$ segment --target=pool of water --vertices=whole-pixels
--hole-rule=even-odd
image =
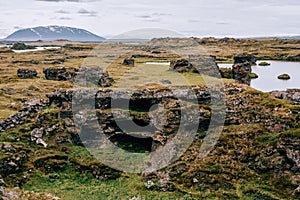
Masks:
[[[252,67],[252,72],[258,74],[259,78],[251,80],[251,87],[261,91],[266,92],[277,90],[283,90],[295,88],[300,88],[300,62],[296,62],[276,61],[265,61],[270,63],[272,65],[268,66],[261,66],[257,65]],[[285,73],[290,75],[292,79],[288,80],[281,80],[277,79],[278,75],[285,74]],[[220,68],[221,67],[231,68],[233,64],[218,64]],[[264,61],[258,61],[257,64],[258,64]]]
[[[59,49],[62,47],[37,47],[34,49],[20,50],[12,50],[16,53],[17,53],[32,52],[39,51],[51,49]]]
[[[143,64],[150,65],[170,65],[170,62],[147,62]]]

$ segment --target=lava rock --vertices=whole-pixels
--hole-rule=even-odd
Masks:
[[[18,77],[24,79],[28,79],[37,77],[38,74],[36,70],[22,69],[18,69],[17,74]]]
[[[238,81],[238,83],[249,85],[250,85],[251,79],[251,74],[252,70],[251,65],[250,63],[246,61],[247,62],[241,63],[237,63],[233,65],[232,70],[232,74],[234,79]]]
[[[79,73],[78,71],[75,81],[76,83],[82,86],[97,85],[101,87],[109,87],[114,83],[114,79],[109,76],[108,72],[104,72],[102,68],[98,67],[93,67],[89,68],[85,67],[82,67],[80,71]]]
[[[74,80],[74,79],[77,74],[79,70],[75,68],[68,68],[62,67],[64,68],[48,68],[43,70],[43,74],[44,73],[47,80],[65,81],[71,80],[70,81]]]
[[[170,69],[174,71],[181,72],[179,73],[190,72],[196,73],[198,72],[197,70],[188,60],[184,59],[178,59],[176,60],[171,60],[170,65]]]
[[[298,105],[300,104],[300,89],[288,89],[285,91],[273,91],[269,93],[271,94],[276,98],[280,99],[284,99],[292,101],[293,104]]]
[[[245,63],[245,62],[249,62],[250,65],[256,65],[257,58],[253,55],[249,54],[242,54],[234,56],[234,64]]]
[[[170,63],[170,70],[176,71],[180,73],[188,72],[193,73],[197,73],[215,77],[220,78],[220,75],[219,68],[216,62],[216,57],[212,56],[202,55],[197,55],[195,56],[191,56],[190,55],[188,59],[182,59],[172,60]]]
[[[135,60],[130,58],[125,58],[123,62],[123,65],[134,66],[135,64]]]
[[[44,108],[48,105],[44,100],[40,99],[32,99],[32,100],[24,102],[24,108],[15,114],[10,116],[5,120],[1,122],[0,123],[0,132],[4,132],[6,130],[17,126],[25,123],[27,118],[28,118],[33,114],[38,113]]]

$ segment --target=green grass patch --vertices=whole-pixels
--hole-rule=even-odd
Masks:
[[[54,174],[49,175],[39,174],[34,175],[29,183],[26,184],[23,188],[30,191],[52,193],[65,200],[97,200],[101,199],[116,200],[130,199],[136,197],[142,199],[151,199],[155,200],[170,199],[192,199],[196,199],[189,195],[184,194],[179,192],[161,192],[149,190],[146,189],[142,180],[140,176],[132,174],[126,177],[122,177],[116,180],[103,181],[99,181],[93,178],[91,174],[80,174],[79,172],[67,170]]]

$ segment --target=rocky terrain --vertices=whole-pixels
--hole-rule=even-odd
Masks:
[[[106,53],[98,54],[89,53],[94,45],[66,45],[60,50],[47,51],[35,54],[22,54],[2,53],[1,71],[6,71],[6,75],[1,74],[1,95],[3,110],[10,109],[16,111],[11,115],[3,114],[3,120],[0,124],[0,195],[4,199],[233,199],[300,199],[300,151],[299,147],[300,93],[298,89],[265,93],[255,90],[247,85],[251,71],[251,65],[260,54],[254,56],[238,53],[229,58],[236,61],[231,72],[233,79],[222,79],[209,66],[213,66],[218,69],[216,62],[220,56],[194,54],[183,57],[167,51],[168,47],[161,39],[156,39],[144,46],[120,45],[119,51],[130,49],[130,53],[117,58],[112,57],[116,51],[114,45],[104,44]],[[140,154],[160,150],[176,137],[181,122],[186,116],[187,130],[196,124],[197,131],[189,148],[170,165],[157,171],[146,171],[136,174],[121,171],[105,165],[94,157],[85,147],[86,141],[82,139],[82,133],[88,133],[92,130],[102,131],[106,139],[116,146],[129,152]],[[159,77],[160,82],[137,88],[133,91],[115,87],[119,79],[130,70],[140,67],[147,62],[171,62],[165,69],[170,77],[179,70],[190,81],[198,80],[203,75],[223,81],[225,86],[220,90],[216,91],[204,84],[191,84],[191,90],[179,85],[171,89],[172,81]],[[197,44],[202,43],[208,45],[218,43],[223,44],[240,43],[240,41],[225,38],[221,40],[204,39],[180,40],[175,42],[178,46],[173,48],[184,54],[186,49],[197,52]],[[212,123],[218,124],[212,128],[222,128],[221,133],[207,155],[201,156],[210,135]],[[86,58],[104,60],[102,64],[115,59],[107,68],[103,69],[82,60]],[[100,143],[102,138],[96,135],[87,137],[92,144]],[[50,64],[45,62],[63,61],[57,64]],[[199,118],[193,117],[195,113],[199,113]],[[164,121],[163,126],[159,126],[159,121]],[[97,123],[90,124],[88,118]],[[226,108],[222,103],[221,99],[225,100]],[[126,126],[133,122],[136,126]],[[134,81],[137,77],[128,77]],[[76,82],[80,87],[73,87]]]
[[[198,88],[197,92],[201,114],[198,135],[190,148],[182,157],[169,167],[158,172],[143,175],[147,188],[152,190],[171,191],[178,190],[195,196],[210,197],[217,195],[225,195],[229,198],[237,198],[241,195],[256,196],[273,199],[286,197],[287,193],[296,198],[299,181],[299,121],[299,108],[291,103],[275,99],[270,95],[256,91],[243,85],[229,84],[226,87],[227,102],[226,117],[224,130],[214,150],[202,160],[198,160],[197,155],[210,121],[211,115],[209,104],[211,97],[205,88]],[[26,122],[26,126],[21,126],[19,113],[1,125],[3,132],[7,126],[4,136],[1,149],[5,156],[1,160],[1,174],[7,184],[11,186],[23,186],[38,171],[50,175],[70,167],[85,173],[92,173],[95,178],[102,180],[118,178],[122,173],[93,162],[85,164],[73,157],[71,149],[82,146],[78,130],[74,123],[71,107],[72,101],[72,91],[58,91],[48,95],[48,103],[26,117],[21,118]],[[131,151],[151,151],[166,143],[178,129],[179,123],[177,116],[181,114],[175,109],[179,106],[171,97],[168,91],[137,91],[130,108],[133,121],[138,124],[149,124],[149,116],[146,111],[158,101],[163,101],[168,112],[167,122],[162,132],[158,133],[147,139],[127,140],[132,136],[120,133],[125,130],[118,130],[110,111],[109,90],[98,90],[96,100],[97,116],[101,127],[106,135],[118,146],[125,149],[131,148]],[[34,109],[36,104],[30,103],[29,108]],[[274,188],[270,191],[264,190],[265,187]],[[147,113],[135,112],[142,109]],[[121,117],[125,123],[128,118]],[[253,183],[251,188],[246,182]],[[240,195],[236,190],[240,190]],[[122,115],[122,109],[119,114]],[[36,155],[35,151],[40,153]],[[199,189],[202,193],[198,193]]]
[[[285,91],[275,91],[271,92],[272,95],[279,99],[284,99],[292,101],[293,104],[298,105],[300,104],[300,100],[299,102],[300,96],[300,90],[298,89],[289,89]]]

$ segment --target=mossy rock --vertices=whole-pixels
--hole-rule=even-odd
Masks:
[[[290,75],[286,74],[282,74],[278,76],[278,79],[284,80],[288,80],[291,79]]]
[[[250,76],[251,79],[255,79],[259,77],[256,73],[251,73]]]
[[[270,66],[272,64],[268,62],[261,62],[257,65],[262,66]]]

